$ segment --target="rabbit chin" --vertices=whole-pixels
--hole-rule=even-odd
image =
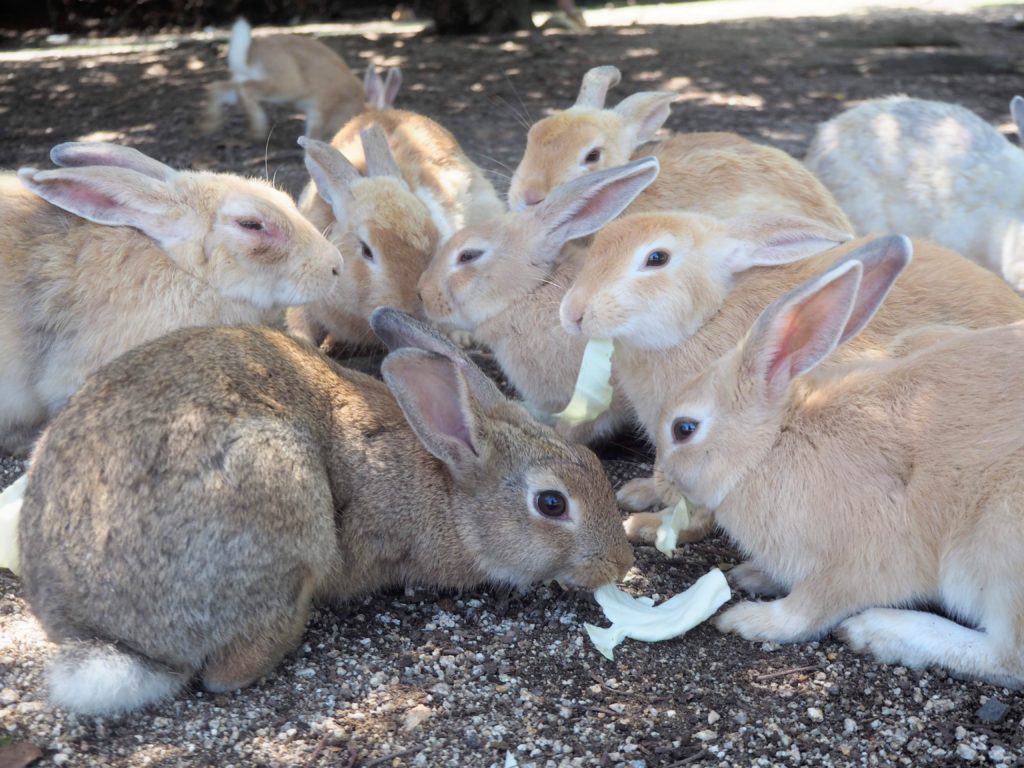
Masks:
[[[269,310],[283,307],[304,305],[327,297],[336,291],[339,281],[339,277],[331,276],[323,280],[315,280],[303,275],[303,279],[297,281],[289,278],[268,279],[260,281],[242,280],[227,288],[222,292],[225,297],[246,301],[261,309]]]

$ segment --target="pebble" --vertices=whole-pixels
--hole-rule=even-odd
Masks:
[[[969,745],[965,743],[962,743],[957,746],[956,752],[958,756],[965,760],[974,760],[977,755],[977,751]]]
[[[983,722],[991,724],[1001,722],[1009,711],[1009,706],[994,697],[990,697],[976,712],[976,716]],[[1,699],[3,694],[0,694]]]
[[[810,720],[817,722],[822,722],[824,718],[824,713],[820,708],[816,707],[808,707],[807,710],[807,714]]]

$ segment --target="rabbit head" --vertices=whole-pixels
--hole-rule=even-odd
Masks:
[[[585,74],[578,99],[573,107],[540,120],[529,129],[525,153],[511,180],[508,197],[511,210],[520,210],[542,203],[555,188],[584,174],[624,164],[628,161],[637,147],[653,138],[669,115],[671,102],[676,98],[676,94],[664,92],[641,92],[626,98],[613,109],[604,109],[606,91],[619,82],[621,75],[615,66],[602,66],[591,69]]]
[[[105,225],[134,227],[158,243],[171,261],[198,280],[212,286],[225,297],[239,299],[265,309],[310,302],[334,291],[342,268],[341,254],[300,214],[291,198],[264,181],[217,173],[177,171],[137,151],[111,144],[66,143],[54,147],[50,157],[61,168],[50,170],[23,168],[17,172],[24,186],[53,205],[89,221]]]
[[[851,239],[850,234],[802,217],[757,214],[723,220],[695,212],[630,214],[612,222],[596,235],[578,275],[560,305],[561,322],[567,332],[595,338],[618,338],[637,348],[663,349],[675,346],[696,332],[724,304],[736,274],[756,266],[770,266],[799,260]]]
[[[462,546],[468,549],[477,568],[493,581],[521,586],[554,578],[566,584],[591,589],[622,577],[634,560],[624,533],[613,491],[596,456],[582,445],[567,443],[551,429],[536,422],[522,406],[504,397],[493,382],[453,343],[428,326],[395,309],[379,307],[370,318],[373,329],[391,351],[381,367],[383,376],[411,427],[428,452],[444,464],[453,488],[451,510]]]
[[[528,210],[508,212],[499,218],[460,230],[443,245],[421,277],[419,287],[425,312],[433,320],[471,331],[484,322],[506,310],[513,301],[530,293],[547,280],[558,261],[563,246],[570,240],[591,234],[620,213],[657,176],[659,165],[657,159],[648,157],[627,164],[578,178],[559,187],[541,204]]]
[[[369,64],[364,77],[364,91],[367,104],[373,109],[380,110],[392,108],[402,83],[402,73],[399,67],[389,67],[385,79],[381,79],[375,64]]]
[[[741,343],[689,382],[668,382],[657,440],[658,467],[691,501],[714,510],[751,469],[763,460],[777,440],[792,404],[790,386],[794,378],[812,370],[839,346],[861,331],[883,302],[892,284],[911,260],[911,242],[903,236],[891,236],[869,242],[839,259],[828,271],[789,291],[766,308]],[[814,407],[812,391],[804,400],[803,407]]]
[[[337,292],[303,311],[313,316],[333,336],[353,342],[362,341],[369,335],[368,317],[377,306],[389,306],[412,312],[420,308],[415,288],[439,241],[439,232],[426,205],[411,191],[401,175],[389,148],[386,135],[380,127],[373,126],[360,133],[368,175],[363,177],[341,152],[329,144],[305,138],[299,140],[306,151],[306,165],[316,185],[318,196],[330,206],[334,219],[327,231],[328,239],[337,246],[345,258],[344,275]]]

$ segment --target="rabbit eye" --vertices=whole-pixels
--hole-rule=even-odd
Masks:
[[[262,231],[266,228],[263,222],[257,219],[240,219],[235,222],[242,228],[251,231]]]
[[[467,249],[459,252],[457,259],[457,263],[462,264],[469,263],[478,259],[483,253],[483,251],[478,249]]]
[[[668,263],[671,255],[665,250],[658,249],[653,251],[648,254],[645,263],[645,267],[661,267]]]
[[[370,247],[364,241],[360,240],[361,251],[362,257],[368,261],[373,261],[374,259],[373,253]]]
[[[686,417],[682,417],[674,420],[672,424],[671,429],[673,440],[677,443],[684,443],[691,439],[699,428],[700,422]]]
[[[584,162],[587,164],[591,164],[595,163],[599,161],[601,156],[601,151],[599,148],[595,148],[590,150],[586,156]]]
[[[564,516],[568,507],[568,503],[564,495],[558,491],[548,490],[537,493],[534,502],[536,509],[543,515],[547,517],[556,518]]]

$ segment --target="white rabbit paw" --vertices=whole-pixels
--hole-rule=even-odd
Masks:
[[[618,490],[616,497],[618,504],[623,508],[630,511],[642,511],[661,504],[661,499],[654,477],[638,477],[627,482]]]
[[[734,567],[727,572],[727,579],[733,586],[750,594],[773,597],[779,597],[786,593],[785,588],[773,580],[763,571],[748,561]]]
[[[820,634],[817,627],[810,627],[805,619],[788,608],[786,604],[787,598],[766,602],[745,601],[733,606],[718,617],[715,625],[722,633],[735,633],[748,640],[771,641],[781,643],[786,643],[806,640]]]
[[[650,544],[655,543],[657,531],[662,522],[662,516],[660,512],[639,512],[631,515],[622,522],[628,539],[631,543]]]

